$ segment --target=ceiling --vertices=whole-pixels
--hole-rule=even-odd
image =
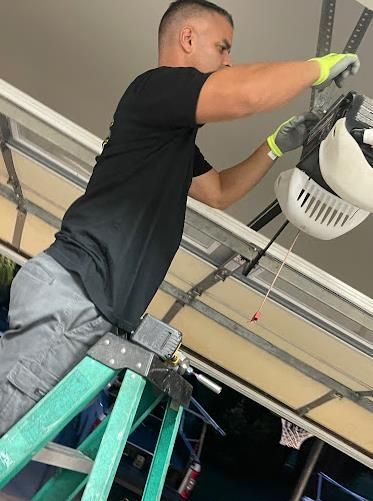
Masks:
[[[136,75],[157,65],[156,34],[159,21],[168,4],[169,0],[80,0],[16,2],[12,0],[1,0],[0,37],[0,77],[98,136],[105,137],[116,105],[123,92]],[[232,55],[235,63],[247,63],[266,60],[307,59],[315,54],[322,0],[220,0],[220,4],[234,15],[236,26]],[[335,240],[325,242],[303,235],[297,243],[295,253],[371,297],[373,293],[371,258],[373,247],[373,216],[356,229]],[[199,134],[198,142],[207,159],[219,170],[234,164],[246,157],[280,123],[291,115],[308,109],[310,93],[308,92],[282,109],[230,123],[209,125],[203,128]],[[248,222],[274,199],[274,180],[280,171],[295,166],[299,156],[299,152],[289,154],[280,160],[262,183],[242,200],[227,211],[241,221]],[[337,6],[332,50],[339,51],[343,49],[362,11],[362,5],[354,0],[337,0]],[[373,98],[373,70],[370,51],[373,46],[373,29],[371,25],[359,51],[362,64],[359,74],[348,82],[345,90],[354,89]],[[296,230],[287,228],[287,232],[278,242],[288,246]],[[268,236],[272,235],[281,222],[276,220],[262,231]]]

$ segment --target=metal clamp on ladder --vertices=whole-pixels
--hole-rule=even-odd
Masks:
[[[107,499],[128,437],[166,395],[168,402],[142,499],[146,501],[160,500],[166,475],[184,407],[188,407],[192,393],[192,386],[183,376],[193,373],[187,359],[178,352],[181,342],[181,333],[168,325],[146,314],[135,332],[127,339],[109,333],[91,348],[84,359],[17,423],[0,439],[0,489],[5,486],[31,459],[61,467],[55,476],[50,479],[32,499],[36,501],[72,501],[85,486],[82,501]],[[123,370],[125,370],[123,381],[111,413],[86,439],[76,451],[56,444],[48,444],[99,392]],[[197,379],[218,394],[220,388],[205,377],[197,374]]]

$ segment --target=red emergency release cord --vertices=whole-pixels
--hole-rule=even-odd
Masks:
[[[301,232],[300,230],[299,230],[296,235],[280,267],[269,288],[267,293],[262,302],[259,308],[256,313],[255,313],[251,319],[250,323],[254,323],[258,322],[262,315],[262,313],[261,312],[275,284],[289,256],[292,251]]]

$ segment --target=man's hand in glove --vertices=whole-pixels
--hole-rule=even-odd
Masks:
[[[316,115],[311,112],[307,112],[301,115],[292,117],[277,128],[274,133],[267,138],[267,142],[273,155],[276,157],[280,157],[287,152],[296,149],[301,146],[302,146],[310,130],[316,123],[319,119]]]
[[[338,87],[342,87],[344,80],[351,75],[355,75],[359,70],[361,64],[357,55],[348,53],[344,54],[331,53],[321,57],[311,58],[310,61],[314,61],[318,63],[320,67],[320,75],[318,80],[312,86],[318,89],[322,89],[331,84],[333,79]]]

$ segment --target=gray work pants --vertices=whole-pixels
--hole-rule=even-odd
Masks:
[[[10,328],[0,339],[0,437],[15,423],[83,358],[90,347],[111,330],[111,325],[99,312],[87,296],[78,276],[69,272],[47,254],[43,253],[25,263],[12,282],[9,315]]]

